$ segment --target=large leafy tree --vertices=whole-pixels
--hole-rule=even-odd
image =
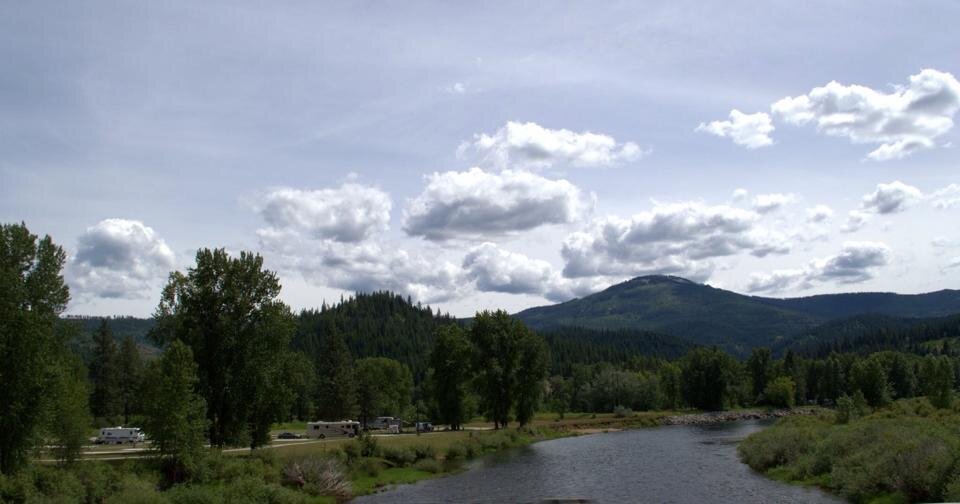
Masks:
[[[772,377],[773,370],[770,349],[763,347],[753,348],[746,364],[747,371],[751,379],[751,387],[752,400],[756,400],[760,398]]]
[[[546,374],[546,354],[545,345],[540,337],[531,332],[522,322],[513,318],[504,310],[494,312],[484,311],[477,313],[470,331],[470,337],[473,347],[473,365],[475,381],[484,411],[494,423],[495,428],[505,427],[510,420],[512,411],[516,412],[519,420],[523,423],[532,417],[532,410],[539,399],[539,391]]]
[[[199,391],[206,401],[210,443],[215,446],[248,444],[253,447],[267,443],[270,423],[282,418],[289,405],[277,405],[278,398],[289,397],[283,393],[283,370],[290,337],[294,329],[293,317],[288,307],[278,299],[281,287],[275,273],[264,269],[262,256],[246,252],[231,258],[224,249],[201,249],[196,256],[196,265],[184,274],[173,272],[164,290],[156,313],[157,325],[151,334],[155,340],[165,344],[180,338],[190,349],[198,365]]]
[[[732,397],[733,389],[737,382],[738,374],[738,364],[732,357],[717,348],[700,348],[693,349],[681,362],[681,377],[683,394],[686,403],[696,408],[706,410],[722,410]]]
[[[102,319],[100,327],[94,334],[94,350],[89,372],[92,389],[90,401],[90,408],[93,416],[111,419],[123,412],[122,397],[120,387],[121,382],[120,353],[106,319]]]
[[[55,330],[59,314],[64,310],[69,299],[69,292],[61,274],[66,255],[48,236],[38,240],[24,224],[0,225],[0,472],[7,474],[14,472],[25,462],[27,453],[43,426],[46,412],[52,399],[50,391],[57,390],[58,371],[63,364],[64,343]]]
[[[152,449],[160,459],[169,483],[181,481],[194,469],[202,453],[206,428],[205,401],[195,392],[198,381],[198,368],[190,348],[179,340],[175,340],[168,347],[160,360],[152,362],[147,372],[143,390],[145,410],[145,432],[150,436]]]
[[[435,343],[430,356],[430,364],[432,372],[429,386],[436,406],[438,421],[449,425],[452,430],[459,430],[466,417],[466,402],[468,394],[467,388],[472,377],[471,366],[471,345],[458,325],[448,324],[438,329]]]
[[[365,427],[368,420],[381,415],[399,416],[411,404],[413,385],[412,375],[408,367],[395,360],[381,357],[372,357],[358,360],[356,364],[357,390],[358,404],[361,421]]]

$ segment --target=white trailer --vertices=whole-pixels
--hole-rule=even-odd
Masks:
[[[381,416],[367,422],[367,429],[390,429],[396,426],[400,426],[402,422],[401,419],[389,416]]]
[[[356,421],[346,420],[329,422],[324,421],[310,422],[306,423],[306,437],[323,439],[330,438],[347,437],[352,438],[358,435],[360,430],[360,423]]]
[[[119,427],[105,428],[101,429],[96,439],[96,444],[113,444],[136,443],[145,441],[145,436],[141,429],[136,427],[127,427],[117,426]]]

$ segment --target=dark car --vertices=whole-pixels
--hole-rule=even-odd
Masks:
[[[302,435],[294,433],[288,432],[284,432],[277,435],[277,439],[301,439]]]

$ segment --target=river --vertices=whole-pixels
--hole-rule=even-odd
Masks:
[[[470,463],[468,469],[456,475],[395,487],[384,492],[355,499],[355,503],[460,503],[464,502],[517,503],[535,503],[547,499],[587,499],[599,503],[716,503],[833,503],[842,501],[817,490],[788,485],[762,477],[737,459],[736,444],[745,437],[769,425],[771,420],[745,421],[703,426],[669,426],[581,436],[548,441],[483,457]]]

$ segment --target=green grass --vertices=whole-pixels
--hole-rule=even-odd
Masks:
[[[355,495],[364,495],[373,493],[389,485],[408,484],[423,480],[440,476],[439,474],[421,470],[410,467],[397,467],[383,470],[380,474],[373,476],[368,475],[360,476],[352,480]]]

